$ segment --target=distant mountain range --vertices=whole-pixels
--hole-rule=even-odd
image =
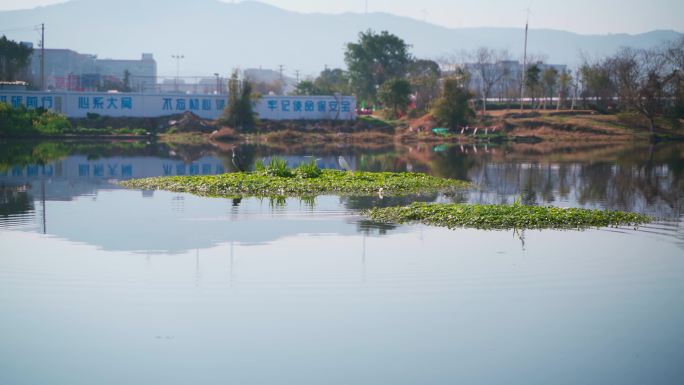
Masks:
[[[524,32],[523,28],[447,28],[404,17],[383,13],[359,14],[304,14],[289,11],[254,1],[227,3],[211,0],[73,0],[65,3],[26,10],[0,12],[0,29],[11,39],[37,42],[38,33],[27,29],[44,21],[46,28],[46,48],[67,48],[105,58],[134,59],[144,52],[154,53],[160,75],[175,76],[177,63],[170,56],[179,53],[186,57],[180,61],[181,75],[210,75],[216,72],[227,74],[233,68],[276,68],[283,64],[285,73],[291,76],[299,69],[303,75],[317,73],[325,67],[343,67],[345,43],[357,40],[358,33],[369,28],[378,31],[386,30],[400,37],[412,46],[412,52],[416,57],[432,59],[463,50],[471,50],[481,46],[509,49],[515,58],[522,57]],[[661,30],[640,34],[583,35],[555,30],[532,28],[529,35],[529,52],[544,55],[549,63],[575,65],[583,54],[592,58],[608,54],[623,46],[651,47],[683,36],[675,31]]]

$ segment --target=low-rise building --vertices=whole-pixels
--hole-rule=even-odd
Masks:
[[[109,85],[116,84],[123,86],[127,79],[129,89],[139,92],[144,92],[154,90],[156,85],[157,69],[156,61],[151,53],[143,53],[140,59],[133,60],[113,59],[100,59],[96,55],[84,54],[68,49],[45,49],[45,56],[44,65],[46,88],[53,90],[94,91],[101,90]],[[39,84],[41,77],[41,50],[34,50],[30,67],[34,83]]]

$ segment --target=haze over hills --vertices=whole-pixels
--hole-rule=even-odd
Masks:
[[[0,12],[0,31],[12,39],[37,42],[38,34],[29,28],[42,22],[46,23],[46,48],[68,48],[84,53],[91,53],[103,58],[139,58],[142,52],[153,53],[158,63],[159,75],[174,76],[177,68],[171,54],[182,53],[185,57],[181,63],[181,75],[207,75],[217,72],[227,75],[233,67],[247,68],[252,67],[275,68],[282,64],[288,76],[298,69],[304,74],[316,74],[326,65],[331,67],[344,66],[344,44],[356,40],[359,32],[370,28],[377,31],[386,30],[400,37],[412,46],[411,53],[420,58],[433,58],[463,50],[471,50],[481,46],[510,49],[514,59],[522,56],[524,28],[470,28],[452,29],[386,13],[305,14],[293,12],[257,2],[222,3],[217,0],[117,0],[73,0],[66,3],[26,10]],[[563,31],[531,28],[529,39],[529,53],[545,55],[548,62],[575,65],[583,53],[591,58],[609,54],[623,46],[642,48],[651,47],[682,36],[679,32],[659,30],[641,34],[583,35]]]

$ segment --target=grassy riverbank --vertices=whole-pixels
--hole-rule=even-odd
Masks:
[[[600,114],[590,110],[562,111],[548,110],[499,110],[480,115],[464,130],[450,130],[446,135],[435,135],[431,129],[438,126],[430,115],[408,121],[398,126],[397,133],[404,142],[422,141],[475,142],[481,141],[538,143],[543,142],[616,142],[662,140],[684,140],[684,120],[660,119],[653,137],[646,123],[639,116],[632,114]]]
[[[349,143],[360,142],[391,143],[459,143],[463,144],[486,143],[538,143],[543,142],[564,143],[578,143],[582,142],[603,143],[684,140],[684,121],[659,119],[656,131],[652,134],[644,121],[634,114],[600,114],[590,110],[582,111],[529,110],[521,112],[517,110],[500,110],[477,116],[468,126],[436,133],[432,129],[440,127],[430,114],[414,119],[405,118],[394,120],[385,119],[380,116],[362,116],[355,122],[286,122],[263,122],[251,133],[241,133],[226,127],[209,136],[209,140],[226,142],[247,141],[258,143]],[[173,141],[175,135],[167,135],[164,140]]]
[[[403,118],[395,120],[385,119],[380,116],[361,116],[355,121],[260,121],[254,129],[248,132],[240,132],[228,127],[221,126],[218,121],[202,119],[191,113],[154,118],[109,117],[92,114],[86,117],[68,119],[62,115],[42,110],[14,109],[4,103],[0,103],[0,137],[15,138],[136,138],[157,137],[163,142],[196,144],[215,142],[292,143],[368,143],[385,144],[393,142],[400,143],[459,143],[463,144],[480,143],[599,142],[610,143],[636,141],[657,141],[684,140],[684,120],[658,118],[656,131],[652,134],[645,123],[638,115],[625,113],[617,114],[600,114],[592,111],[512,110],[500,110],[477,116],[468,126],[434,133],[433,129],[440,127],[430,114],[414,119]]]
[[[650,222],[652,218],[640,214],[615,211],[535,206],[528,206],[519,204],[507,205],[449,204],[436,204],[414,203],[408,206],[400,207],[376,208],[363,212],[372,220],[385,223],[418,223],[449,228],[502,229],[583,229],[593,227],[635,226]]]

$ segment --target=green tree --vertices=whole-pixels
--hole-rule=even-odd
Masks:
[[[8,39],[3,35],[0,39],[0,80],[4,81],[27,80],[25,79],[20,79],[29,63],[29,60],[33,51],[32,49],[24,45]]]
[[[600,110],[605,110],[615,94],[615,86],[611,79],[611,71],[606,60],[600,62],[590,63],[585,62],[580,69],[580,73],[583,89],[582,96],[584,99],[588,98],[595,99]]]
[[[228,104],[221,119],[221,123],[232,126],[234,128],[241,131],[252,131],[256,123],[255,113],[253,111],[252,84],[248,81],[240,81],[238,77],[238,72],[234,71],[231,76],[228,86],[229,92],[229,97]]]
[[[345,71],[336,67],[335,69],[326,69],[320,73],[320,74],[314,81],[316,88],[320,93],[318,94],[331,95],[336,93],[347,94],[351,94],[349,74]]]
[[[300,82],[296,87],[295,94],[300,95],[333,95],[338,93],[343,94],[349,94],[351,93],[348,73],[341,69],[337,68],[335,69],[325,69],[315,80],[305,80]]]
[[[303,80],[298,83],[294,91],[295,95],[319,95],[319,91],[316,87],[313,81],[309,80]]]
[[[347,49],[345,53],[345,61],[347,65],[353,91],[361,101],[372,103],[377,100],[377,90],[388,79],[405,77],[407,67],[411,60],[406,43],[400,38],[385,31],[377,34],[370,30],[359,33],[359,42],[347,44]]]
[[[392,117],[396,117],[406,112],[410,101],[411,87],[410,83],[406,80],[402,79],[392,79],[383,83],[378,92],[379,100],[387,107],[391,108]]]
[[[527,68],[525,76],[525,86],[533,100],[533,102],[535,101],[539,91],[541,85],[541,81],[540,77],[541,71],[539,64],[532,64]]]
[[[552,99],[555,94],[558,80],[558,71],[552,67],[547,67],[543,72],[541,77],[542,81],[542,85],[544,90],[544,95],[549,102],[550,103]],[[544,109],[546,109],[546,100],[544,103]]]
[[[462,78],[448,78],[444,80],[442,96],[435,101],[432,113],[434,117],[440,124],[444,124],[450,128],[454,129],[466,123],[476,115],[470,106],[470,102],[472,95],[464,86]]]
[[[123,87],[122,91],[125,92],[131,92],[131,74],[130,72],[127,68],[124,72],[123,79]]]
[[[436,62],[429,60],[415,60],[408,66],[408,78],[415,96],[416,108],[419,111],[426,111],[429,107],[432,101],[439,96],[439,80],[441,76],[441,71],[439,66]]]

